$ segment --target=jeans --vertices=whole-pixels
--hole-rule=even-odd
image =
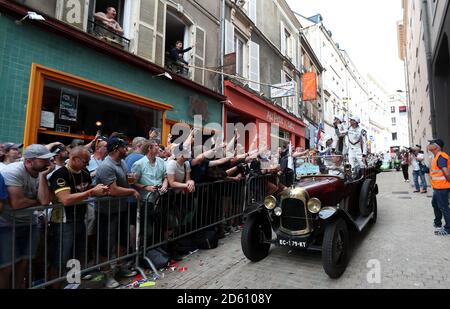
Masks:
[[[80,263],[84,262],[86,242],[86,227],[84,221],[80,222],[56,223],[51,223],[50,229],[52,236],[52,242],[53,246],[51,256],[51,264],[54,268],[63,272],[66,268],[66,263],[71,259],[76,259],[80,261]]]
[[[409,174],[408,169],[409,171],[409,165],[402,165],[403,176],[404,176],[405,181],[409,180]]]
[[[448,199],[449,189],[437,190],[439,189],[434,189],[432,204],[434,210],[435,216],[435,221],[434,219],[435,226],[440,227],[442,226],[442,218],[444,218],[446,223],[445,227],[444,227],[446,231],[450,233],[450,210],[449,203]]]
[[[420,170],[418,171],[413,171],[414,184],[415,184],[416,191],[420,191],[421,188],[426,191],[427,189],[427,184],[425,176],[424,172],[423,174]],[[420,186],[419,183],[419,176],[420,178]]]

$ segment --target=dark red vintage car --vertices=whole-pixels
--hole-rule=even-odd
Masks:
[[[329,157],[305,158],[299,160],[296,164],[296,180],[293,186],[274,196],[267,196],[263,205],[252,205],[247,215],[241,241],[242,248],[245,255],[249,260],[257,262],[267,257],[272,243],[278,246],[305,249],[321,250],[324,270],[332,278],[338,278],[344,273],[348,263],[349,237],[349,230],[363,231],[371,223],[375,223],[377,219],[377,201],[378,187],[376,183],[376,169],[371,167],[354,172],[349,165],[345,165],[343,157],[337,156]]]

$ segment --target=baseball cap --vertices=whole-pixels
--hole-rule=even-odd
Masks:
[[[357,122],[358,123],[360,123],[360,117],[358,116],[353,116],[348,118],[351,120],[353,120]]]
[[[4,146],[5,151],[7,152],[12,149],[21,149],[23,146],[23,144],[17,144],[8,142],[3,144]]]
[[[435,144],[441,147],[442,148],[444,148],[445,144],[443,140],[441,139],[432,139],[434,140],[430,140],[429,143],[431,144]]]
[[[128,142],[116,136],[111,138],[108,141],[108,146],[107,144],[108,152],[110,153],[121,147],[126,146],[128,146]]]
[[[49,151],[46,147],[42,145],[34,144],[35,145],[31,145],[26,148],[23,154],[24,159],[49,159],[55,156],[56,154]]]

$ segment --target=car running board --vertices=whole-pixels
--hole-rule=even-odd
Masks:
[[[359,217],[355,220],[354,221],[356,227],[358,228],[359,232],[362,232],[367,225],[369,224],[370,220],[374,217],[374,213],[372,212],[369,216],[365,217]]]

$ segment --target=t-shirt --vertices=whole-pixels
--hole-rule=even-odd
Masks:
[[[133,173],[137,173],[137,183],[147,186],[157,186],[162,185],[164,180],[167,176],[165,162],[161,158],[157,157],[154,165],[150,164],[149,160],[146,156],[139,160],[133,165],[131,170]],[[145,200],[147,199],[151,192],[140,190],[141,197]]]
[[[145,157],[143,156],[145,155],[137,153],[133,153],[129,155],[128,155],[126,159],[125,158],[125,162],[129,171],[131,171],[134,164],[135,163]]]
[[[4,179],[6,186],[19,187],[23,189],[24,195],[27,198],[33,200],[37,200],[39,184],[39,178],[33,178],[27,171],[23,162],[17,162],[7,165],[1,173]],[[27,211],[27,209],[22,209],[15,213],[16,223],[18,225],[28,225],[31,223],[36,223],[35,217],[32,211]],[[0,226],[11,226],[13,221],[12,209],[8,200],[4,206],[4,210],[0,217]]]
[[[187,160],[184,164],[184,167],[179,165],[176,160],[171,160],[166,162],[166,167],[167,175],[175,175],[175,181],[177,182],[184,183],[185,181],[185,170],[187,174],[191,172],[191,168],[189,163]],[[175,192],[178,193],[182,191],[181,189],[175,189]]]
[[[99,159],[95,159],[94,155],[91,155],[91,158],[88,166],[87,169],[89,172],[91,174],[98,169],[98,167],[102,164],[103,160]],[[96,177],[92,177],[92,180],[93,184],[96,184]]]
[[[0,163],[0,173],[7,165],[5,163],[1,162]]]
[[[0,200],[3,201],[7,200],[8,198],[8,194],[6,188],[5,182],[3,177],[0,173]]]
[[[441,156],[441,158],[440,156],[437,163],[438,165],[438,167],[442,169],[443,168],[447,168],[448,166],[447,167],[448,162],[447,162],[448,160]]]
[[[119,162],[114,161],[109,155],[106,158],[97,170],[97,176],[96,178],[97,184],[103,184],[108,186],[116,182],[117,186],[125,188],[130,188],[130,184],[129,186],[126,175],[128,171],[125,161],[122,160]],[[111,213],[116,213],[124,211],[128,209],[127,197],[123,198],[116,198],[110,202],[110,201],[99,202],[99,212],[107,214],[109,213],[109,209],[111,209]]]
[[[192,159],[189,159],[189,164],[191,168],[191,178],[196,184],[204,182],[206,173],[209,167],[209,165],[210,161],[207,159],[203,160],[200,165],[192,166]]]
[[[87,169],[76,172],[67,166],[61,168],[54,172],[54,173],[50,179],[50,187],[56,195],[62,191],[69,190],[71,194],[81,193],[87,191],[92,184],[92,180]],[[64,215],[61,212],[62,208],[58,207],[53,210],[51,221],[54,222],[81,222],[84,220],[86,211],[86,203],[82,203],[72,206],[66,206],[64,209],[66,220],[62,219]]]

